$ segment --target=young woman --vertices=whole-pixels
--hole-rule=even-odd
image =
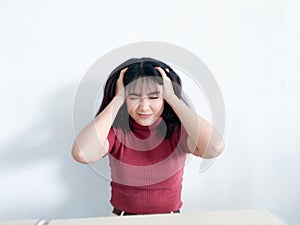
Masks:
[[[203,158],[215,158],[224,150],[224,143],[222,137],[213,126],[189,108],[182,98],[181,80],[171,67],[161,61],[150,58],[129,59],[115,69],[109,76],[105,85],[102,103],[94,121],[87,125],[77,136],[73,146],[72,153],[75,160],[82,163],[92,163],[108,155],[110,162],[112,180],[111,185],[112,190],[111,203],[114,207],[113,212],[118,215],[147,214],[179,212],[182,205],[181,196],[183,169],[186,156],[190,153]]]

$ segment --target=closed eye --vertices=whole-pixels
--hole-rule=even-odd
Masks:
[[[132,100],[138,100],[140,96],[140,94],[134,93],[129,93],[129,99]]]
[[[160,97],[156,96],[149,96],[149,99],[158,99]]]

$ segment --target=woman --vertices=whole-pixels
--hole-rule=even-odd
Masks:
[[[113,213],[120,215],[130,215],[179,212],[182,205],[181,196],[183,169],[186,156],[190,153],[203,158],[215,158],[225,149],[223,139],[213,126],[189,108],[182,98],[181,80],[171,67],[161,61],[150,58],[129,59],[115,69],[108,78],[104,90],[102,103],[94,121],[87,125],[78,135],[73,145],[72,154],[76,161],[83,163],[92,163],[108,155],[110,162],[112,180],[111,182],[112,192],[111,203],[114,208]]]

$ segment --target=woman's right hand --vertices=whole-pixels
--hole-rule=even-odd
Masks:
[[[123,82],[124,75],[128,68],[128,67],[125,68],[120,71],[120,74],[118,79],[116,83],[116,91],[115,96],[116,96],[120,97],[124,102],[126,97],[125,92],[125,90]]]

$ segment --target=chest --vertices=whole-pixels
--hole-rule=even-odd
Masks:
[[[111,153],[113,157],[123,163],[131,165],[140,166],[152,165],[161,162],[165,160],[172,155],[173,155],[174,151],[179,150],[180,146],[177,142],[173,140],[167,139],[157,136],[151,136],[146,139],[138,139],[135,135],[129,134],[125,135],[121,142],[115,148]]]

